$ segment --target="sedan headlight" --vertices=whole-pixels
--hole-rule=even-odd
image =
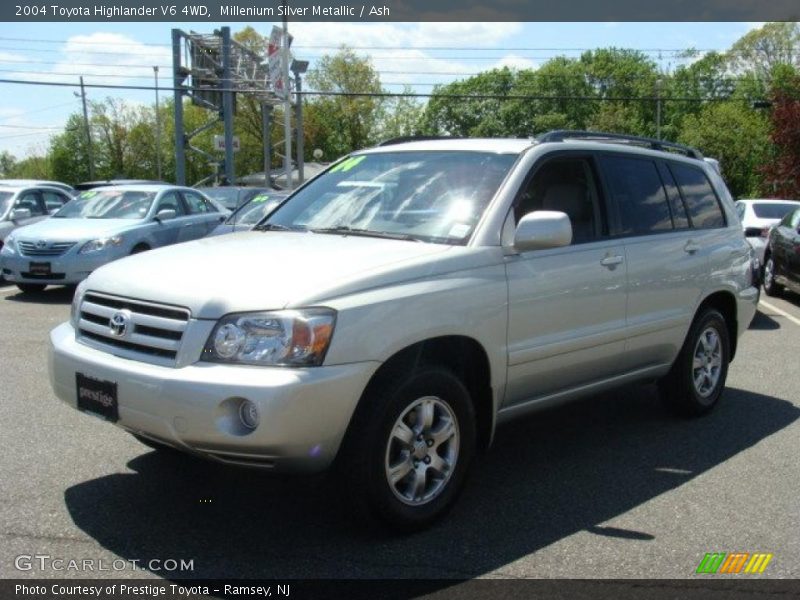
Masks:
[[[86,254],[101,251],[111,247],[120,246],[122,243],[122,236],[115,236],[93,240],[88,242],[82,246],[79,252],[81,254]]]
[[[10,254],[16,254],[16,241],[13,234],[6,237],[3,243],[2,250]]]
[[[332,337],[336,316],[335,310],[324,308],[305,309],[268,312],[231,314],[221,319],[210,335],[203,352],[203,360],[215,362],[262,365],[291,366],[317,366],[322,364]]]

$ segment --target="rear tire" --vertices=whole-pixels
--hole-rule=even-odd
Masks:
[[[763,286],[766,295],[772,297],[780,296],[783,291],[783,287],[775,281],[775,269],[774,260],[770,254],[765,261],[763,279]]]
[[[41,293],[46,288],[45,284],[18,283],[16,283],[17,286],[21,292],[26,293]]]
[[[397,531],[410,532],[425,528],[441,517],[452,507],[462,488],[475,451],[476,437],[474,410],[467,388],[451,371],[431,365],[413,373],[400,372],[367,389],[350,427],[337,462],[337,470],[345,481],[355,515],[369,514]]]
[[[712,410],[720,399],[725,385],[730,357],[730,343],[727,324],[723,315],[715,309],[709,308],[699,314],[692,325],[683,346],[668,375],[659,382],[662,399],[671,410],[685,416],[699,416]]]

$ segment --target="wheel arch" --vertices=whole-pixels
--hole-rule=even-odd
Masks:
[[[730,346],[730,362],[734,359],[736,353],[738,342],[738,332],[737,303],[735,295],[728,291],[720,290],[712,293],[705,297],[698,307],[695,313],[695,319],[707,308],[713,308],[719,311],[723,315],[727,327]]]
[[[450,370],[459,377],[469,391],[475,413],[478,449],[486,449],[490,445],[494,430],[495,420],[493,393],[491,385],[491,368],[489,358],[482,344],[473,338],[461,335],[444,335],[423,340],[407,346],[391,355],[374,373],[361,396],[350,424],[351,428],[367,398],[371,397],[370,391],[392,378],[428,366],[440,366]]]

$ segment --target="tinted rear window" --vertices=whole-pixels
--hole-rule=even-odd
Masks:
[[[767,219],[781,219],[789,213],[799,207],[795,204],[787,203],[753,203],[753,211],[757,217]]]
[[[700,229],[716,228],[725,226],[725,220],[717,198],[706,175],[699,169],[676,163],[671,163],[670,167],[683,196],[691,218],[693,227]]]
[[[605,157],[600,161],[611,193],[619,209],[621,230],[622,235],[634,235],[669,230],[673,228],[667,197],[655,164],[652,160],[626,157]]]

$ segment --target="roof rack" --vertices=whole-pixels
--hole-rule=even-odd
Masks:
[[[656,150],[676,152],[691,158],[702,160],[703,156],[701,152],[694,148],[679,144],[656,139],[623,134],[576,130],[555,130],[543,134],[535,138],[539,143],[552,142],[559,142],[571,139],[581,139],[595,141],[636,145]]]
[[[408,136],[401,136],[385,140],[377,144],[377,147],[399,144],[409,142],[420,141],[443,140],[463,139],[457,136],[445,136],[423,135],[410,135]]]

